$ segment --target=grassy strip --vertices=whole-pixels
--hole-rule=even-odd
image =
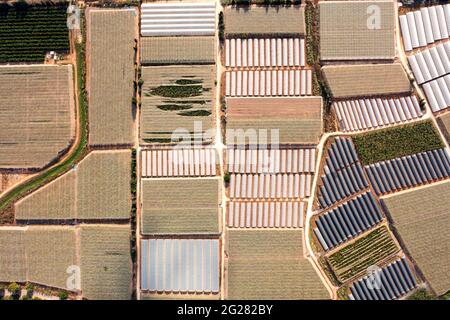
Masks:
[[[157,108],[164,111],[176,111],[192,109],[194,107],[191,105],[185,105],[171,104],[168,104],[164,105],[157,105]]]
[[[133,270],[132,273],[133,280],[132,297],[134,299],[136,299],[136,281],[137,259],[136,231],[136,211],[137,201],[136,197],[137,191],[137,183],[136,160],[136,149],[132,148],[131,169],[131,173],[130,184],[132,204],[131,211],[131,241],[130,246]]]
[[[375,230],[369,234],[328,257],[328,261],[335,273],[339,281],[344,282],[363,271],[368,267],[384,259],[398,251],[398,248],[388,232],[387,228],[384,226]]]
[[[48,169],[24,184],[19,185],[0,198],[0,214],[19,199],[29,193],[48,183],[64,173],[71,169],[73,165],[83,158],[87,151],[87,102],[85,94],[84,71],[85,60],[84,59],[84,39],[83,43],[75,45],[77,60],[77,84],[79,108],[80,141],[73,152],[67,159],[55,166]]]
[[[395,128],[387,129],[376,132],[359,135],[353,138],[356,149],[362,162],[366,165],[382,161],[428,151],[445,147],[440,138],[438,132],[430,120],[415,124],[409,124],[399,128]]]

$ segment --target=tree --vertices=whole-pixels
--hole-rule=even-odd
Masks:
[[[21,286],[14,282],[8,286],[8,291],[9,291],[11,295],[14,300],[18,300],[20,298],[21,292]]]

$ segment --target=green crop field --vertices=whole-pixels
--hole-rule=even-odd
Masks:
[[[60,52],[64,53],[69,51],[69,32],[67,26],[67,6],[59,4],[54,6],[40,5],[30,6],[20,2],[15,5],[9,5],[5,3],[0,4],[0,63],[33,62],[43,62],[47,52],[52,51]]]
[[[381,161],[388,160],[413,154],[443,148],[444,144],[440,138],[438,133],[431,121],[426,121],[418,123],[405,125],[401,127],[391,128],[371,133],[359,135],[353,138],[357,151],[362,162],[367,165]]]
[[[332,254],[327,258],[339,281],[344,282],[364,271],[369,267],[399,251],[398,247],[390,235],[386,227],[382,226],[367,235],[344,247],[338,251]]]

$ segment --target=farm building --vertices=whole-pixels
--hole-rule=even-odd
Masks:
[[[141,233],[146,235],[157,234],[219,234],[219,203],[221,196],[221,185],[219,178],[186,178],[184,179],[146,179],[142,180],[142,198]]]
[[[215,294],[219,293],[220,283],[220,251],[219,240],[213,239],[193,239],[184,238],[180,239],[145,239],[141,240],[141,291],[151,293],[179,293],[190,294],[183,297],[191,299],[194,298],[193,294]]]
[[[315,226],[313,231],[324,250],[329,250],[340,245],[345,242],[354,238],[379,224],[383,218],[380,207],[371,192],[366,192],[352,199],[325,213],[315,217],[314,222]]]
[[[120,151],[93,151],[73,169],[65,174],[22,199],[15,204],[16,219],[25,221],[30,220],[56,220],[79,219],[85,220],[100,219],[129,219],[131,207],[130,191],[131,161],[131,153],[128,149]]]
[[[226,251],[228,257],[226,278],[228,279],[227,286],[227,298],[231,300],[248,299],[330,299],[329,295],[316,272],[308,260],[303,257],[302,230],[229,230]]]
[[[252,38],[234,38],[225,40],[225,66],[230,68],[241,67],[305,67],[305,39],[297,37],[295,38],[268,38],[264,39]]]
[[[141,34],[143,37],[150,36],[182,36],[215,35],[215,18],[216,13],[215,6],[215,1],[203,2],[190,2],[185,1],[181,2],[157,3],[145,3],[141,4]]]
[[[87,42],[86,47],[88,59],[87,64],[87,79],[86,83],[89,99],[89,145],[125,145],[132,144],[134,133],[132,99],[134,95],[134,88],[135,70],[134,66],[135,54],[135,39],[137,35],[137,11],[133,9],[95,9],[89,8],[86,13],[87,27]]]
[[[0,66],[0,85],[2,89],[2,95],[0,101],[0,169],[39,169],[52,163],[68,149],[74,138],[75,132],[75,114],[73,84],[73,70],[71,65],[58,66],[54,65],[20,65],[16,66]]]
[[[306,97],[304,98],[260,98],[256,99],[240,98],[227,98],[227,122],[226,141],[228,145],[236,145],[248,143],[253,144],[261,143],[300,144],[317,144],[322,133],[322,97]],[[260,141],[262,132],[266,132],[268,141]]]
[[[436,6],[424,7],[419,10],[409,12],[399,16],[400,27],[405,51],[410,51],[417,48],[426,46],[440,40],[447,39],[450,34],[450,4]]]
[[[322,71],[331,90],[333,98],[357,97],[365,97],[369,96],[408,93],[411,91],[411,84],[400,63],[393,64],[372,64],[356,65],[326,66],[322,67]]]
[[[395,55],[395,20],[394,15],[395,11],[394,4],[392,0],[386,1],[331,1],[321,2],[319,6],[320,12],[320,58],[325,61],[334,60],[393,60]],[[372,22],[371,15],[374,16]]]
[[[450,193],[450,182],[445,182],[428,186],[424,188],[386,197],[383,200],[384,204],[392,218],[394,227],[398,232],[408,251],[431,286],[438,295],[446,293],[450,288],[450,280],[449,276],[450,272],[450,242],[447,240],[450,239],[450,215],[448,214],[450,209],[450,204],[448,196]]]
[[[275,34],[286,35],[290,34],[293,35],[305,34],[306,31],[304,15],[304,8],[299,6],[274,7],[268,6],[233,7],[229,6],[224,8],[225,33],[227,36],[249,34],[256,35]]]
[[[215,149],[211,148],[173,148],[169,149],[157,149],[141,150],[141,175],[143,178],[148,177],[164,177],[169,178],[173,177],[216,176],[217,172],[217,153]]]
[[[368,188],[368,182],[364,174],[364,172],[358,157],[353,143],[350,138],[336,138],[328,149],[328,153],[326,157],[323,173],[320,178],[320,184],[318,190],[318,200],[321,207],[326,208]]]
[[[417,281],[411,268],[405,257],[403,257],[392,262],[380,269],[374,272],[373,276],[367,276],[354,282],[350,287],[351,292],[349,296],[350,300],[392,300],[400,298],[409,293],[417,286]]]
[[[130,243],[130,225],[84,225],[75,227],[71,226],[31,226],[0,229],[0,238],[2,245],[0,249],[0,282],[28,282],[77,292],[77,288],[67,288],[68,268],[72,266],[81,266],[81,290],[83,297],[90,299],[131,299],[131,266]]]
[[[142,78],[144,82],[142,89],[143,94],[142,101],[142,108],[140,118],[140,137],[143,144],[176,142],[180,139],[188,138],[197,141],[211,142],[212,137],[204,135],[206,131],[213,127],[212,107],[214,103],[214,93],[215,67],[209,65],[179,66],[147,67],[142,68]]]
[[[279,69],[277,70],[273,69],[271,70],[234,70],[226,71],[225,76],[225,95],[228,97],[275,97],[312,96],[312,75],[313,73],[311,69]]]
[[[417,98],[415,95],[397,98],[382,97],[373,98],[346,100],[334,102],[332,106],[336,113],[339,125],[342,131],[347,132],[365,131],[407,123],[415,120],[419,120],[424,114]]]
[[[210,36],[172,37],[142,37],[140,46],[141,54],[140,58],[143,65],[181,64],[215,64],[215,38]]]

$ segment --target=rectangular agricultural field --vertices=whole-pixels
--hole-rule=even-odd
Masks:
[[[378,64],[326,66],[322,67],[322,71],[331,90],[333,98],[354,97],[362,96],[364,97],[376,95],[384,95],[406,93],[411,92],[411,84],[402,66],[398,63],[392,64]]]
[[[60,177],[27,196],[15,204],[16,220],[60,220],[77,218],[82,220],[97,219],[126,219],[130,218],[131,202],[130,180],[131,174],[131,153],[128,149],[119,151],[94,151],[89,154],[74,168]]]
[[[238,141],[246,141],[252,133],[259,134],[259,130],[267,130],[267,134],[268,140],[278,129],[279,137],[279,143],[318,143],[322,130],[322,97],[302,98],[260,98],[256,99],[240,98],[227,98],[227,144],[242,144],[242,142],[238,143]]]
[[[448,143],[450,143],[450,112],[449,112],[437,118],[437,122],[439,125]]]
[[[154,65],[163,64],[214,64],[215,58],[215,38],[211,36],[191,36],[187,37],[141,37],[141,63],[144,64]]]
[[[131,233],[129,224],[125,225],[82,225],[80,232],[80,241],[81,247],[80,254],[82,275],[81,276],[81,284],[83,297],[93,300],[127,300],[131,299],[132,278],[132,267],[130,251],[130,241]]]
[[[389,59],[393,59],[395,55],[395,19],[394,14],[396,9],[392,0],[386,1],[346,1],[320,2],[320,54],[322,60]],[[377,10],[379,20],[371,19],[368,12],[373,12],[370,10]]]
[[[226,252],[228,256],[228,299],[330,299],[329,294],[310,262],[303,257],[302,236],[302,230],[291,231],[259,230],[229,230]]]
[[[304,8],[299,6],[278,6],[274,7],[270,6],[253,6],[247,7],[227,6],[224,10],[225,33],[228,34],[299,34],[305,34],[305,29]]]
[[[35,169],[44,167],[55,161],[71,144],[75,135],[74,116],[73,72],[72,65],[22,65],[18,66],[0,66],[0,168],[13,169],[19,168],[28,169]]]
[[[385,129],[375,132],[358,135],[353,138],[354,143],[359,156],[362,162],[367,165],[381,161],[397,158],[427,151],[443,148],[444,145],[437,130],[431,121],[425,121],[406,125],[401,127]]]
[[[220,189],[220,180],[217,178],[184,178],[182,179],[149,179],[142,180],[142,205],[143,209],[141,219],[143,234],[215,234],[219,233],[219,211]]]
[[[174,131],[183,134],[196,132],[190,139],[202,139],[201,134],[213,126],[212,108],[214,101],[214,94],[215,66],[181,66],[147,67],[142,68],[142,77],[144,81],[142,92],[142,106],[140,122],[140,135],[141,143],[164,143],[173,142],[172,135]],[[206,139],[209,143],[212,139]]]
[[[63,54],[69,52],[69,31],[67,25],[67,3],[58,3],[54,5],[44,3],[33,5],[28,4],[24,1],[17,1],[13,4],[6,3],[14,1],[2,1],[0,8],[0,63],[44,62],[46,53],[53,51]],[[26,1],[29,3],[42,1]],[[22,93],[28,91],[23,89]]]
[[[347,245],[338,251],[330,255],[327,259],[331,266],[339,281],[344,282],[365,271],[369,267],[383,261],[383,260],[399,251],[399,248],[391,236],[386,226],[383,226]]]
[[[77,264],[76,248],[77,244],[75,229],[71,227],[49,226],[30,226],[25,233],[25,241],[24,243],[26,255],[27,275],[27,280],[31,282],[59,288],[67,288],[67,280],[69,275],[67,272],[68,268]]]
[[[131,171],[131,154],[130,150],[123,150],[119,151],[95,151],[88,155],[77,167],[77,219],[128,219],[130,216],[131,204],[131,191],[130,187]]]
[[[133,144],[134,113],[132,99],[134,95],[135,64],[135,40],[137,36],[137,13],[135,9],[88,9],[86,13],[87,23],[87,87],[89,99],[89,145],[96,145]]]
[[[426,279],[437,294],[441,295],[450,290],[450,227],[450,182],[431,185],[419,190],[406,192],[385,198],[383,201],[392,218],[394,225],[412,258],[417,264]]]
[[[27,273],[26,258],[24,242],[25,242],[25,233],[23,228],[2,228],[0,231],[0,282],[13,282],[18,281],[22,282],[26,281]]]

